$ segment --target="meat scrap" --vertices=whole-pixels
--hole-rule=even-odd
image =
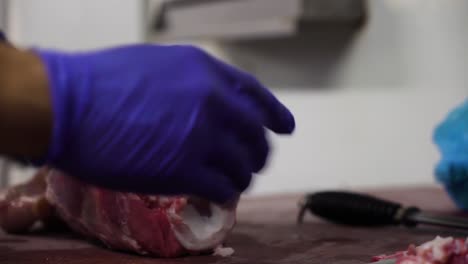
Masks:
[[[121,250],[146,255],[165,257],[175,257],[190,254],[198,254],[212,251],[222,245],[226,237],[235,225],[236,204],[225,208],[195,197],[181,196],[139,195],[139,194],[111,191],[86,184],[55,170],[42,168],[32,180],[24,184],[12,187],[0,194],[0,227],[6,231],[12,233],[27,232],[35,224],[39,222],[43,224],[57,223],[57,219],[62,220],[73,230],[89,238],[98,240],[111,249]]]
[[[230,247],[227,247],[219,246],[215,248],[213,254],[215,256],[228,257],[234,254],[234,249]]]
[[[389,255],[381,255],[373,257],[371,260],[375,262],[388,259],[394,259],[396,264],[468,264],[468,240],[466,239],[448,237],[444,238],[438,236],[433,240],[429,241],[419,246],[410,245],[406,251],[402,251]]]

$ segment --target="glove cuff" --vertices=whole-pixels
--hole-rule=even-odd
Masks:
[[[467,100],[448,114],[443,122],[438,125],[433,135],[435,143],[441,155],[441,158],[435,169],[435,174],[438,181],[443,184],[454,202],[460,209],[468,210],[468,136],[468,100]]]

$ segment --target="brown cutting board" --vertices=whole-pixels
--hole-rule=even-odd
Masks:
[[[6,263],[29,264],[33,263],[44,264],[81,264],[85,263],[106,264],[185,263],[255,263],[259,264],[307,263],[367,263],[372,256],[404,249],[411,243],[421,243],[431,239],[438,235],[453,235],[464,236],[468,234],[456,233],[452,231],[426,227],[411,230],[397,227],[383,228],[353,228],[338,226],[322,222],[309,216],[305,224],[298,227],[294,222],[297,211],[296,204],[299,196],[292,195],[288,196],[276,196],[242,200],[239,209],[239,223],[226,243],[235,249],[235,255],[226,258],[210,256],[194,256],[175,259],[162,259],[142,257],[108,250],[98,244],[91,243],[69,234],[49,234],[37,233],[24,236],[16,236],[0,234],[0,264]],[[373,193],[381,197],[396,199],[407,204],[414,204],[433,211],[455,212],[451,203],[441,189],[434,187],[421,188],[382,190]]]

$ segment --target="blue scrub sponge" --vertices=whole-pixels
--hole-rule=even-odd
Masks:
[[[438,181],[442,183],[458,207],[468,211],[468,99],[448,114],[444,121],[437,126],[434,133],[434,141],[438,148],[441,154],[441,159],[435,169],[435,174]]]

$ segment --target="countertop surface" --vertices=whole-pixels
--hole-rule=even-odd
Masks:
[[[238,223],[226,244],[235,249],[234,255],[226,258],[210,256],[195,256],[172,259],[161,259],[144,257],[112,251],[69,234],[36,233],[19,236],[0,233],[0,264],[8,263],[25,264],[35,263],[42,264],[81,264],[86,263],[107,264],[192,263],[258,263],[272,264],[277,263],[369,263],[371,256],[405,249],[411,243],[418,244],[434,238],[436,235],[467,236],[468,233],[462,233],[451,230],[423,227],[412,229],[400,227],[374,228],[350,228],[326,223],[307,214],[304,225],[299,226],[294,223],[297,213],[297,202],[302,195],[279,195],[266,197],[246,198],[241,201],[238,211]],[[369,192],[379,197],[391,199],[409,205],[416,205],[426,210],[451,214],[459,214],[443,190],[435,186],[374,190]]]

